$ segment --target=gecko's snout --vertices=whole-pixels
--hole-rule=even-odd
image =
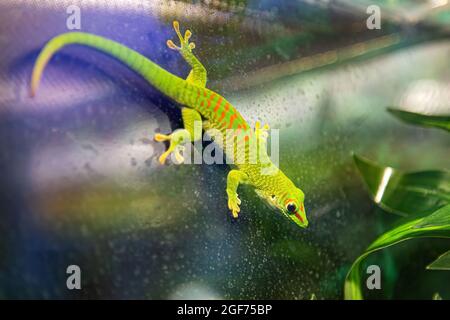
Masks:
[[[299,208],[299,209],[289,216],[297,225],[303,228],[307,228],[309,224],[309,222],[306,216],[306,213],[303,204],[301,204]]]

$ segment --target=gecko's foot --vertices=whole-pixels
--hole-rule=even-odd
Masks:
[[[186,29],[184,37],[181,34],[178,21],[173,21],[173,27],[178,37],[180,42],[180,46],[176,46],[172,40],[167,40],[167,46],[171,49],[179,51],[186,51],[191,52],[195,47],[195,43],[191,42],[189,42],[189,40],[192,35],[191,31]]]
[[[167,159],[170,155],[172,153],[174,154],[177,164],[180,164],[184,162],[184,158],[182,154],[182,153],[185,148],[184,146],[177,146],[173,151],[169,150],[169,149],[165,152],[159,157],[159,161],[161,165],[164,165]]]
[[[261,127],[261,125],[260,121],[256,121],[255,126],[255,133],[257,137],[263,139],[265,142],[267,139],[269,134],[268,132],[270,129],[269,125],[267,124]]]
[[[233,218],[238,218],[238,215],[240,211],[240,207],[239,206],[241,203],[241,201],[238,196],[237,193],[231,193],[233,194],[228,193],[228,208],[231,210]]]
[[[168,135],[160,134],[159,133],[155,134],[154,139],[156,142],[170,141],[169,147],[159,158],[160,165],[164,165],[167,159],[172,152],[175,157],[177,163],[184,163],[184,158],[182,155],[184,148],[183,144],[187,143],[190,139],[190,134],[185,128],[180,130],[175,130],[172,134]]]

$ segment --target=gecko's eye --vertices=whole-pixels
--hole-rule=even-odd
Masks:
[[[272,200],[275,200],[276,196],[272,194],[271,197]]]
[[[296,205],[292,203],[289,203],[286,208],[288,212],[293,213],[295,213],[297,209]]]

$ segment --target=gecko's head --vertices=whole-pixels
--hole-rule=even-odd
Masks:
[[[283,215],[291,220],[301,227],[306,228],[309,224],[307,219],[305,210],[304,205],[304,193],[297,187],[293,186],[287,190],[271,191],[267,191],[256,189],[256,193],[268,203],[272,207],[280,211]]]

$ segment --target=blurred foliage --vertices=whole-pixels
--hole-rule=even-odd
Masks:
[[[442,300],[442,298],[439,293],[435,293],[432,298],[432,300]]]
[[[388,211],[397,212],[410,216],[398,226],[382,234],[356,260],[351,267],[344,284],[344,299],[363,299],[361,283],[361,264],[370,254],[405,240],[417,238],[432,237],[450,238],[450,176],[448,172],[440,171],[431,171],[405,174],[397,172],[392,168],[379,166],[355,155],[355,162],[376,203]],[[437,117],[411,113],[390,109],[391,113],[408,122],[427,126],[445,128],[450,127],[450,117]],[[430,269],[450,269],[450,256],[448,251],[426,268]],[[435,211],[428,215],[422,216],[431,211]]]
[[[428,266],[427,265],[427,269],[434,270],[450,270],[450,250],[442,255]]]
[[[410,112],[395,109],[391,108],[388,108],[388,111],[395,116],[405,122],[426,127],[433,127],[440,128],[445,130],[450,131],[450,115],[444,116],[427,115]]]
[[[403,173],[389,167],[382,167],[363,158],[355,155],[354,160],[367,186],[372,197],[378,205],[387,211],[399,214],[404,216],[412,214],[427,214],[433,212],[438,208],[450,202],[450,173],[445,171],[428,171],[409,173]],[[376,199],[379,193],[380,199]]]
[[[370,245],[363,254],[359,256],[357,260],[353,264],[347,276],[344,287],[344,293],[345,299],[363,299],[363,295],[361,287],[361,264],[366,257],[372,253],[405,240],[417,238],[432,237],[437,237],[450,238],[450,205],[447,205],[428,216],[407,222],[383,234]]]

